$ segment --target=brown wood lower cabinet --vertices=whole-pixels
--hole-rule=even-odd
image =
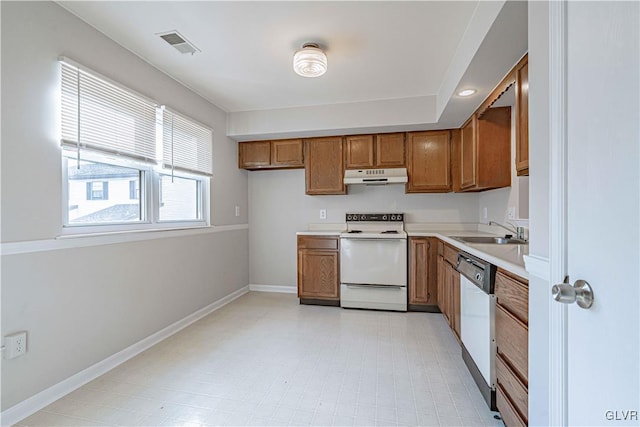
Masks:
[[[438,271],[437,278],[438,306],[458,339],[460,339],[460,274],[456,269],[455,265],[458,250],[442,242],[438,242],[438,252],[437,265]]]
[[[496,404],[507,427],[528,425],[528,281],[498,268],[495,288],[496,302],[495,322],[497,353],[496,367],[497,389]]]
[[[324,236],[320,237],[312,236],[298,236],[297,266],[298,272],[298,296],[303,304],[339,305],[339,239],[335,237]]]
[[[414,311],[438,311],[437,302],[438,289],[437,284],[438,277],[436,273],[437,271],[437,238],[429,237],[410,237],[409,242],[408,255],[409,261],[409,310]]]

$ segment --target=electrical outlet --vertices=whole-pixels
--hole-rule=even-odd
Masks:
[[[240,207],[236,205],[235,208],[235,216],[238,217],[240,216]]]
[[[483,207],[482,210],[482,216],[484,220],[488,219],[488,211],[487,207]]]
[[[327,210],[325,209],[320,209],[320,219],[325,220],[327,219]]]
[[[26,353],[27,341],[27,332],[23,331],[11,335],[5,336],[5,359],[12,359],[20,356]]]
[[[511,206],[509,207],[508,208],[508,219],[515,219],[516,215],[516,211],[515,206]]]

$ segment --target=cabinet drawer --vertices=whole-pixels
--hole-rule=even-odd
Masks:
[[[454,266],[458,266],[457,265],[458,250],[452,247],[445,244],[444,247],[444,257],[447,262]]]
[[[524,283],[506,275],[502,271],[498,271],[496,275],[495,288],[495,293],[498,303],[504,308],[524,323],[528,325],[528,287]]]
[[[496,390],[496,405],[500,413],[504,423],[508,427],[523,427],[527,426],[527,422],[524,421],[517,413],[503,389],[499,384]]]
[[[497,354],[496,362],[497,382],[504,390],[514,407],[518,412],[522,419],[527,420],[528,414],[528,390],[511,370],[501,356]]]
[[[528,327],[499,305],[496,305],[495,316],[495,330],[497,347],[497,351],[515,372],[524,385],[528,387]]]
[[[317,249],[338,250],[338,238],[332,237],[320,237],[298,236],[298,249]]]

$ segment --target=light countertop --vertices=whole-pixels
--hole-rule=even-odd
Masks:
[[[505,236],[501,229],[481,224],[446,224],[424,223],[405,223],[405,230],[409,237],[435,237],[463,251],[482,259],[523,278],[528,280],[528,274],[525,268],[523,256],[528,255],[529,245],[509,244],[502,245],[494,244],[486,244],[464,243],[451,238],[457,236]],[[310,224],[308,230],[297,232],[296,235],[314,235],[337,236],[346,229],[346,224]]]

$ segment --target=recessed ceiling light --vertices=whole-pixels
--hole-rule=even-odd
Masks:
[[[305,77],[318,77],[324,74],[327,69],[327,58],[324,52],[320,48],[318,44],[312,43],[305,43],[301,49],[295,52],[293,62],[294,71],[299,75]]]
[[[466,89],[458,92],[458,95],[462,97],[467,97],[472,95],[476,93],[476,90],[474,89]]]

